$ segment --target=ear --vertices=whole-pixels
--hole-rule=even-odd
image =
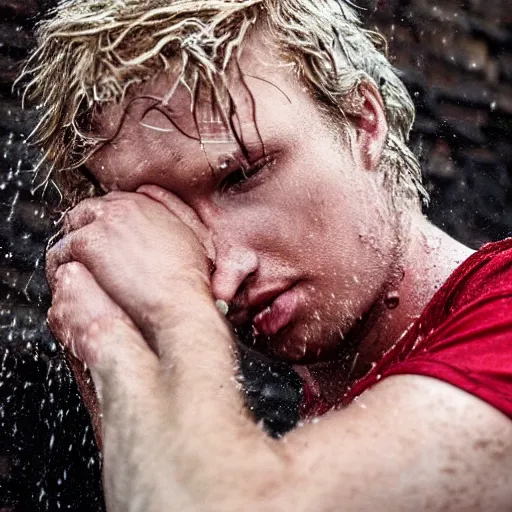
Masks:
[[[386,141],[388,133],[388,126],[385,111],[385,106],[382,98],[376,86],[373,82],[362,82],[359,87],[359,92],[362,105],[361,109],[356,116],[352,117],[356,129],[358,157],[363,168],[374,172],[378,167]]]

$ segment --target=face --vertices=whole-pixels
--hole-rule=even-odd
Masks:
[[[190,112],[190,93],[180,85],[167,107],[160,111],[147,109],[155,102],[142,98],[132,101],[117,137],[90,160],[89,168],[106,189],[132,191],[144,184],[156,184],[174,193],[194,209],[212,234],[216,250],[215,270],[212,279],[213,295],[231,305],[229,319],[235,325],[253,330],[256,347],[272,355],[296,362],[313,361],[328,357],[339,348],[358,322],[374,305],[390,277],[396,245],[392,216],[378,170],[366,168],[356,128],[350,145],[322,114],[317,105],[289,68],[255,44],[245,52],[240,64],[244,80],[236,73],[230,79],[230,90],[239,113],[235,125],[245,148],[245,153],[225,126],[219,113],[205,97],[199,104],[194,118]],[[173,83],[173,76],[160,78],[146,85],[141,95],[164,98]],[[117,127],[127,104],[108,108],[101,116],[100,124],[107,133]],[[198,126],[203,143],[198,141]]]

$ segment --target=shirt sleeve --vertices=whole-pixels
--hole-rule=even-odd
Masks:
[[[381,377],[400,374],[419,374],[445,381],[483,400],[496,408],[512,419],[512,279],[499,281],[507,286],[496,286],[481,290],[480,296],[458,307],[435,329],[416,340],[414,349],[405,360],[395,362],[382,370]]]

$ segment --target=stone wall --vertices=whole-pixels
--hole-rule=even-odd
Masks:
[[[54,225],[39,197],[31,194],[32,171],[37,155],[25,142],[36,117],[34,110],[21,110],[19,99],[12,92],[12,83],[32,43],[32,29],[35,19],[51,4],[50,0],[0,0],[0,216],[0,372],[0,510],[56,510],[60,507],[75,510],[101,510],[100,462],[92,438],[87,414],[78,398],[77,390],[63,356],[45,325],[44,314],[49,298],[42,268],[45,243]],[[369,28],[378,27],[388,36],[390,55],[410,90],[418,109],[418,116],[412,143],[423,162],[427,186],[432,196],[432,205],[428,212],[430,218],[461,240],[475,247],[486,241],[500,238],[512,231],[512,209],[510,177],[512,158],[512,0],[445,0],[437,2],[426,0],[366,0],[365,21]],[[272,419],[269,410],[285,400],[265,403],[258,399],[264,386],[272,386],[271,396],[279,398],[281,388],[269,374],[247,362],[245,370],[252,382],[249,386],[258,415]],[[284,407],[284,422],[293,415],[293,409]]]
[[[46,326],[44,312],[48,305],[49,296],[43,270],[45,242],[54,225],[39,197],[31,194],[34,163],[38,154],[26,144],[26,138],[37,117],[32,109],[22,111],[18,97],[12,92],[13,81],[19,72],[19,66],[32,44],[32,29],[35,18],[45,6],[33,0],[0,0],[0,217],[0,410],[0,508],[3,512],[69,509],[89,511],[102,511],[103,503],[100,481],[100,463],[86,412],[78,397],[77,389],[66,362]]]
[[[412,144],[422,159],[427,186],[432,196],[432,203],[428,213],[431,219],[460,240],[476,248],[486,241],[500,239],[512,232],[512,76],[512,0],[370,0],[365,2],[367,9],[365,16],[368,27],[378,29],[388,36],[390,58],[401,72],[417,106],[417,120]]]

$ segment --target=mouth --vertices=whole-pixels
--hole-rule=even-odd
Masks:
[[[291,288],[280,294],[267,306],[253,318],[252,323],[255,336],[261,335],[269,337],[274,336],[282,329],[288,325],[292,319],[298,307],[298,294],[296,288]]]

